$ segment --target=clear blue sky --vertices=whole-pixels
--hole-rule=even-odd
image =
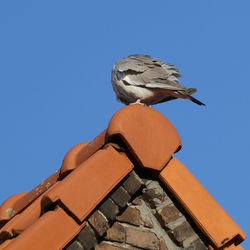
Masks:
[[[186,86],[199,88],[196,97],[208,105],[204,108],[186,100],[178,100],[154,106],[171,120],[180,133],[183,143],[183,149],[176,155],[192,172],[245,231],[250,234],[250,219],[249,180],[250,170],[249,149],[250,113],[249,109],[250,35],[250,1],[215,0],[203,1],[198,0],[182,1],[140,1],[128,0],[122,3],[116,0],[102,1],[0,1],[0,84],[1,88],[0,109],[1,118],[0,129],[0,150],[1,162],[0,203],[14,193],[30,190],[58,169],[67,150],[77,143],[90,140],[103,130],[114,112],[124,105],[117,102],[111,87],[110,76],[112,66],[117,59],[135,53],[148,54],[177,65],[183,75],[181,82]],[[244,247],[250,246],[246,241]]]

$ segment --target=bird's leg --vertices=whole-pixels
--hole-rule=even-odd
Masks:
[[[142,105],[146,105],[143,103],[142,104],[140,99],[138,99],[134,102],[129,104],[130,105],[138,104]]]

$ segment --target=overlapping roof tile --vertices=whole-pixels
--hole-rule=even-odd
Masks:
[[[180,205],[192,222],[205,238],[204,243],[209,249],[243,249],[239,244],[245,239],[246,235],[242,230],[184,165],[172,155],[181,149],[181,140],[176,130],[169,120],[160,113],[152,108],[140,105],[129,105],[115,113],[106,129],[92,141],[81,143],[73,147],[66,155],[60,169],[31,191],[14,195],[5,201],[0,208],[0,249],[19,250],[62,249],[68,245],[68,249],[92,249],[97,242],[97,238],[112,233],[107,231],[116,216],[123,211],[134,196],[140,190],[143,185],[150,190],[141,196],[155,211],[163,228],[165,222],[170,228],[173,218],[181,223],[183,219],[171,204],[167,202],[166,193],[159,194],[151,201],[152,193],[154,189],[150,189],[150,185],[156,185],[149,181],[144,182],[133,171],[139,169],[148,175],[154,176]],[[148,244],[152,247],[159,247],[164,241],[161,236],[157,241],[152,232],[143,230],[141,234],[153,241],[146,243],[133,238],[132,232],[138,232],[134,229],[124,228],[123,224],[115,223],[114,225],[123,229],[127,237],[122,244],[125,248],[130,244],[138,244],[139,247]],[[120,220],[131,214],[136,217],[140,212],[141,201],[134,199],[133,205],[126,215],[116,217]],[[118,243],[102,242],[95,249],[115,249]],[[183,239],[176,237],[176,250],[179,244],[186,244]],[[168,234],[174,238],[179,226],[177,226]],[[144,228],[150,227],[150,219],[145,219]],[[171,211],[170,219],[166,219],[164,213]],[[135,221],[140,224],[142,220],[138,217]],[[202,244],[194,239],[194,244]],[[163,209],[161,203],[167,206]],[[92,237],[90,241],[86,240]]]

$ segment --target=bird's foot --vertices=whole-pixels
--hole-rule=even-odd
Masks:
[[[147,104],[142,103],[140,99],[138,99],[134,102],[129,104],[130,105],[138,104],[146,106],[145,105]]]

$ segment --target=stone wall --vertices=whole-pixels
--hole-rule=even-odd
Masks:
[[[192,221],[165,187],[155,178],[153,173],[149,173],[148,170],[143,172],[140,168],[132,171],[127,178],[118,185],[113,191],[94,211],[87,219],[87,225],[64,249],[66,250],[81,249],[112,250],[139,249],[157,249],[161,250],[190,249],[196,249],[200,250],[207,249],[206,244],[206,240],[201,232],[193,225]]]

